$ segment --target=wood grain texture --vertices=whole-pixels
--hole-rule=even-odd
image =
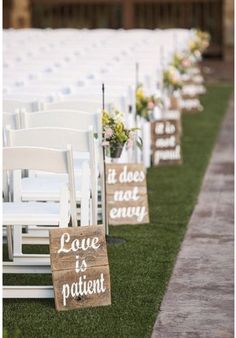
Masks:
[[[179,129],[180,122],[179,124],[179,119],[170,118],[168,119],[156,120],[151,122],[151,132],[153,137],[161,136],[163,137],[165,136],[176,135],[178,139]],[[169,125],[173,125],[176,131],[167,133],[167,126]],[[160,127],[163,125],[163,128]],[[158,131],[159,129],[159,133]]]
[[[61,311],[84,308],[85,307],[90,307],[110,305],[111,303],[111,291],[110,284],[109,265],[89,268],[83,273],[77,273],[73,270],[65,270],[57,271],[53,273],[53,281],[55,302],[56,310]],[[106,290],[100,293],[84,294],[79,293],[79,286],[80,278],[82,281],[82,291],[87,290],[89,281],[94,281],[101,280],[101,274],[103,274],[104,281],[102,286]],[[70,293],[66,301],[66,305],[63,304],[63,285],[69,284],[70,290],[77,291],[76,295]],[[69,290],[64,286],[65,293]],[[86,287],[84,287],[83,281],[86,281]],[[96,284],[97,285],[101,286],[101,282]],[[76,288],[74,283],[78,283]],[[92,292],[93,287],[89,288]]]
[[[194,99],[199,99],[199,95],[195,94],[196,95],[182,94],[182,100],[194,100],[192,99],[196,100]]]
[[[170,105],[169,109],[172,110],[179,110],[180,108],[180,100],[176,97],[173,95],[170,97]]]
[[[152,140],[151,144],[152,152],[152,162],[154,166],[175,164],[181,164],[182,162],[181,139],[181,135],[182,131],[180,119],[165,119],[161,120],[156,120],[151,123],[151,134]]]
[[[131,164],[126,163],[122,164],[107,164],[106,166],[107,190],[108,195],[113,185],[114,185],[121,188],[128,185],[129,187],[139,185],[137,186],[141,186],[146,187],[146,170],[143,164]],[[108,177],[109,179],[109,173],[113,170],[115,170],[116,175],[115,176],[116,183],[113,184],[109,182]],[[126,181],[120,181],[124,178],[126,178]],[[132,175],[130,174],[128,173],[132,173]]]
[[[109,185],[109,190],[107,194],[108,195],[111,197],[117,191],[124,190],[124,187],[119,185],[117,187],[116,183],[115,185]],[[142,186],[138,186],[139,194],[140,195],[145,195],[147,194],[147,190],[146,185],[140,185]],[[125,186],[125,191],[135,189],[133,188],[137,186],[137,184],[135,185],[131,183],[132,184],[126,185]]]
[[[193,108],[182,108],[182,113],[193,113],[193,114],[201,112],[201,110],[199,108],[195,107]]]
[[[59,311],[94,306],[107,305],[111,304],[110,285],[110,278],[104,227],[102,224],[95,226],[91,226],[72,228],[51,229],[49,233],[50,245],[50,256],[56,309]]]
[[[107,250],[105,236],[104,226],[100,225],[98,226],[93,226],[72,228],[56,229],[51,230],[49,235],[50,241],[50,251],[51,267],[52,271],[64,270],[68,269],[74,269],[76,257],[79,255],[80,259],[86,259],[87,267],[100,266],[107,264]],[[99,241],[99,247],[96,251],[90,247],[86,251],[82,250],[79,250],[75,252],[71,251],[67,253],[62,252],[58,253],[60,247],[60,243],[61,237],[64,233],[68,233],[70,236],[70,242],[64,244],[64,248],[68,251],[71,246],[71,242],[74,240],[79,239],[80,243],[83,240],[87,241],[92,238],[97,237]]]
[[[106,167],[107,207],[108,221],[110,225],[131,224],[149,223],[149,213],[147,196],[146,177],[146,171],[144,165],[140,164],[129,164],[107,164]],[[108,178],[112,176],[112,181]]]

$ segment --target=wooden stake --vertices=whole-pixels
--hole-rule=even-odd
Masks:
[[[104,176],[103,174],[104,179],[103,186],[104,198],[102,199],[104,202],[104,208],[103,221],[105,228],[105,232],[107,236],[109,233],[109,228],[107,210],[107,201],[106,184],[106,170],[105,153],[105,145],[102,145],[103,149],[103,166]],[[102,87],[102,114],[105,108],[105,87],[103,82]],[[102,131],[102,140],[103,138],[103,129]]]
[[[135,73],[135,80],[136,84],[135,89],[135,105],[134,109],[135,113],[135,126],[137,129],[138,125],[138,119],[136,107],[136,93],[139,83],[139,64],[140,63],[136,62]],[[135,155],[136,159],[135,157],[136,162],[138,162],[138,157],[139,159],[138,152],[139,151],[137,147],[136,146]]]

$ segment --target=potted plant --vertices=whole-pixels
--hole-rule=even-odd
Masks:
[[[112,158],[117,159],[121,157],[122,151],[124,147],[131,148],[135,145],[142,149],[142,140],[137,134],[138,128],[133,128],[129,129],[125,127],[123,119],[123,114],[117,110],[113,109],[111,113],[107,111],[103,111],[102,121],[103,129],[103,145],[106,146],[106,155]]]

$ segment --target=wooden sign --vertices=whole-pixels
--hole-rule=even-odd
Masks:
[[[58,311],[105,305],[111,305],[110,280],[109,269],[106,244],[104,226],[100,225],[96,226],[91,226],[72,228],[59,228],[50,230],[49,234],[50,242],[50,255],[55,301],[55,306]]]
[[[202,107],[200,102],[199,97],[198,95],[192,96],[188,95],[184,94],[186,95],[182,95],[182,107],[181,111],[184,113],[196,113],[201,112],[203,108]]]
[[[181,108],[180,103],[180,99],[177,97],[173,95],[171,97],[170,95],[169,101],[170,99],[169,106],[169,110],[173,110],[180,111]]]
[[[107,201],[108,223],[112,225],[129,224],[134,224],[149,223],[149,217],[146,182],[146,174],[144,166],[141,164],[106,164],[106,183]]]
[[[180,142],[181,136],[181,132],[180,123],[178,119],[164,119],[160,120],[156,120],[151,123],[152,145],[152,161],[154,166],[166,164],[178,164],[182,163],[181,154],[181,146]]]

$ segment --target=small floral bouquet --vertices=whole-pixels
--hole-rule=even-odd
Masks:
[[[172,92],[174,91],[182,88],[183,84],[181,79],[181,75],[178,69],[172,65],[171,65],[166,69],[164,70],[163,75],[163,80],[165,88],[166,88]]]
[[[175,53],[172,60],[171,65],[177,69],[181,74],[185,74],[193,65],[193,60],[190,55],[189,55],[186,53]]]
[[[163,105],[162,99],[159,97],[154,95],[150,96],[146,96],[144,93],[144,91],[142,85],[138,85],[137,89],[136,90],[136,111],[137,115],[138,115],[149,121],[152,119],[153,111],[154,107],[157,106],[162,107]]]
[[[208,48],[210,41],[210,35],[209,33],[198,30],[195,33],[194,37],[190,40],[189,45],[189,50],[192,55],[198,60],[202,59],[201,58],[202,53]]]
[[[141,150],[142,146],[142,140],[137,134],[138,128],[127,129],[124,124],[123,119],[123,114],[117,110],[113,109],[114,110],[110,113],[104,110],[102,115],[103,135],[103,145],[105,146],[109,146],[109,148],[107,147],[107,150],[110,149],[110,158],[119,158],[121,155],[124,146],[126,145],[127,149],[131,148],[136,144]]]
[[[197,38],[201,41],[201,50],[202,52],[208,48],[210,43],[210,34],[207,32],[202,31],[198,30],[197,30],[196,34]]]

